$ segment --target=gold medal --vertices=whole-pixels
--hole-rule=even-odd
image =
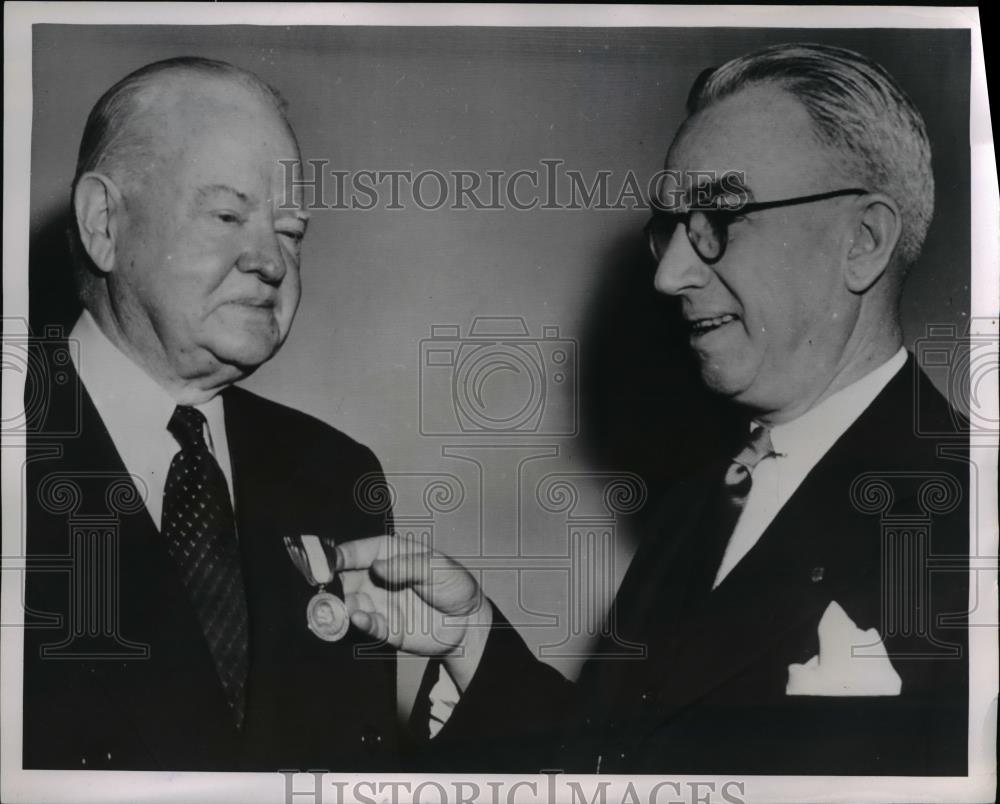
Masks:
[[[323,591],[321,586],[320,591],[310,599],[307,608],[307,626],[316,636],[323,640],[332,642],[340,640],[348,631],[349,619],[345,604],[337,597],[327,592]]]
[[[307,627],[320,639],[331,642],[340,640],[347,632],[349,625],[349,618],[345,604],[341,599],[325,590],[325,586],[333,580],[334,575],[319,537],[312,535],[304,535],[297,537],[284,537],[284,543],[291,559],[309,584],[317,587],[317,593],[308,601],[306,615]]]

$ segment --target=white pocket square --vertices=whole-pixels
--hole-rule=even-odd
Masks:
[[[901,679],[890,661],[876,629],[860,630],[838,603],[831,602],[818,624],[819,654],[803,664],[790,664],[788,669],[787,695],[833,696],[895,696],[901,694]]]

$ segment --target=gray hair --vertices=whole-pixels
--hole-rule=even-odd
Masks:
[[[144,153],[149,144],[137,125],[146,110],[143,103],[144,93],[157,82],[167,77],[184,75],[233,81],[245,87],[273,106],[294,139],[294,134],[287,118],[287,103],[276,90],[253,73],[222,61],[198,57],[186,56],[154,62],[138,69],[121,79],[103,94],[91,110],[83,132],[71,189],[71,203],[81,177],[92,170],[124,174],[130,172],[131,163],[145,162],[134,158]],[[87,305],[88,286],[93,270],[75,224],[70,227],[69,237],[78,290],[82,301]]]
[[[846,157],[848,170],[871,190],[885,193],[898,203],[903,220],[897,254],[904,267],[918,259],[933,214],[934,190],[930,145],[922,116],[910,98],[884,68],[856,52],[832,46],[799,43],[774,45],[739,57],[699,77],[687,101],[691,114],[754,84],[773,84],[786,90],[802,103],[812,120],[819,141]]]

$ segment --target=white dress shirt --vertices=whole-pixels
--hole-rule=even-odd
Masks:
[[[906,350],[902,347],[892,358],[851,385],[837,392],[796,419],[771,428],[770,433],[775,456],[762,460],[753,471],[751,488],[718,570],[713,588],[718,586],[726,576],[752,548],[810,471],[899,371],[906,362]],[[430,692],[431,711],[430,730],[432,739],[440,731],[460,697],[456,686],[442,665],[436,682]]]
[[[131,474],[156,527],[160,529],[165,481],[171,462],[180,445],[166,428],[177,404],[170,394],[115,346],[101,330],[88,311],[83,311],[69,336],[79,344],[78,356],[73,354],[74,364],[84,386],[106,427],[127,471]],[[210,402],[195,406],[205,416],[207,423],[206,441],[223,471],[233,501],[232,471],[221,397],[216,395]]]
[[[166,428],[177,403],[167,392],[115,346],[100,329],[90,313],[84,310],[69,336],[79,344],[79,358],[72,356],[76,369],[107,429],[126,469],[131,475],[156,527],[160,529],[165,482],[171,461],[179,449],[179,444]],[[234,500],[231,462],[221,397],[217,396],[206,403],[194,406],[206,417],[206,440],[225,476],[231,500]],[[430,728],[435,735],[449,716],[459,696],[456,687],[442,666],[439,682],[430,694],[431,710]]]
[[[731,536],[716,576],[713,588],[718,586],[729,573],[753,547],[784,505],[816,464],[854,422],[905,364],[907,351],[902,347],[893,357],[857,381],[835,393],[796,419],[771,427],[770,434],[775,456],[761,460],[752,473],[752,481],[745,505]]]

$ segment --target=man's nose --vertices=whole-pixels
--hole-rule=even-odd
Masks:
[[[277,284],[281,282],[287,270],[278,234],[270,227],[261,227],[247,244],[246,248],[239,261],[238,266],[241,271],[258,274],[263,281],[269,284]]]
[[[669,295],[677,295],[689,289],[705,287],[711,279],[712,270],[699,256],[690,242],[683,226],[678,226],[663,252],[660,258],[654,280],[654,286],[659,292]]]

